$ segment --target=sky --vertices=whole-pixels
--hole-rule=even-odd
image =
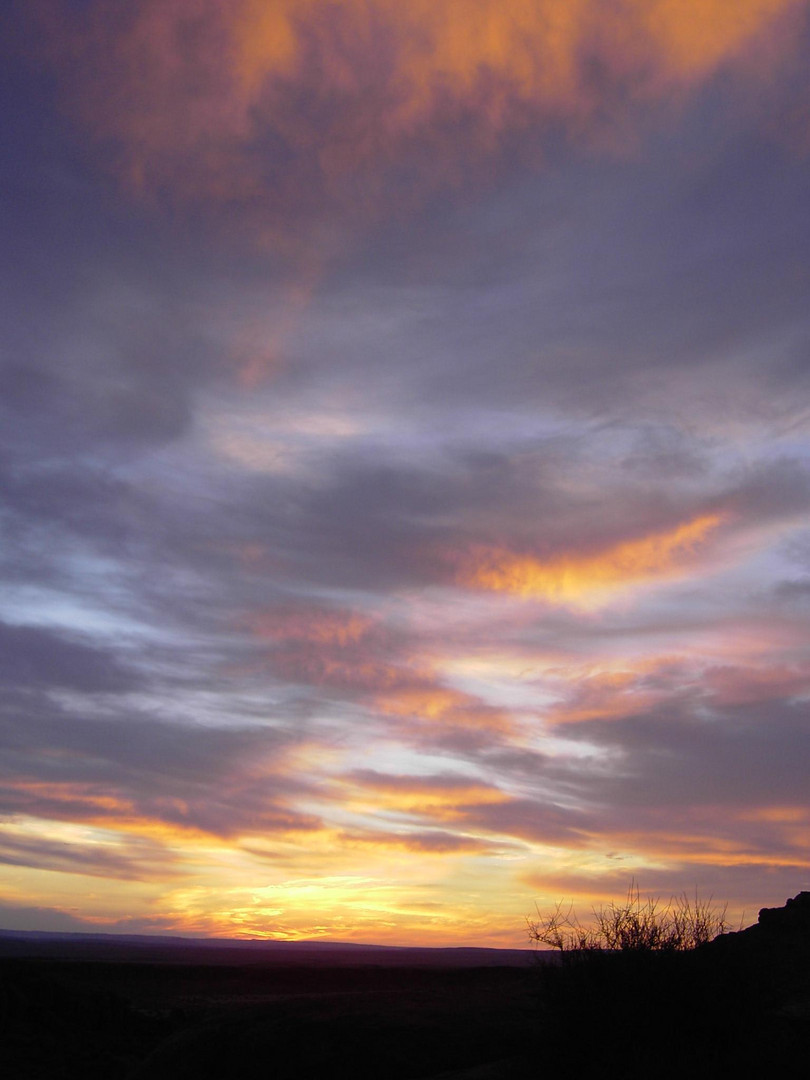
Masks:
[[[637,884],[643,894],[712,897],[743,924],[810,884],[810,4],[802,0],[435,0],[9,0],[2,11],[0,454],[0,927],[22,929],[321,939],[407,945],[527,946],[526,918],[564,899],[586,911]]]

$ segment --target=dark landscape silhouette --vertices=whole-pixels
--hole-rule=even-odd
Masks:
[[[489,1080],[549,1076],[582,1076],[615,1070],[623,1076],[753,1076],[789,1068],[810,1050],[810,892],[802,892],[783,907],[761,910],[757,924],[690,950],[572,951],[562,955],[515,950],[394,948],[316,943],[204,941],[182,939],[0,932],[0,1013],[3,1027],[0,1068],[16,1080],[99,1078],[106,1080],[169,1080],[354,1078]]]

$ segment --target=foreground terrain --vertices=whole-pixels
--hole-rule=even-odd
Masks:
[[[428,1077],[518,1056],[536,1010],[536,985],[530,955],[503,954],[502,964],[491,966],[500,957],[467,955],[434,956],[432,950],[386,950],[367,954],[350,950],[264,956],[228,949],[143,948],[116,946],[116,960],[104,959],[97,943],[62,943],[60,960],[48,955],[48,942],[39,941],[34,949],[16,940],[5,952],[40,952],[36,955],[0,959],[0,1006],[4,1029],[0,1063],[15,1080],[101,1078],[105,1080],[207,1078],[329,1078]]]
[[[604,1068],[621,1070],[623,1076],[720,1076],[735,1072],[742,1077],[788,1070],[810,1051],[810,893],[803,893],[779,909],[764,909],[757,925],[686,954],[607,954],[539,960],[527,954],[481,950],[396,950],[314,947],[268,949],[169,942],[0,935],[0,1069],[15,1080],[191,1080],[322,1080],[451,1080],[518,1080],[549,1075],[579,1077]]]

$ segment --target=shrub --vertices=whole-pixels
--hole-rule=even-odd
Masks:
[[[683,894],[666,903],[643,896],[633,881],[623,902],[612,902],[595,909],[586,923],[580,921],[573,906],[559,903],[549,914],[538,913],[528,924],[532,941],[558,951],[562,962],[537,964],[538,1037],[544,1049],[544,1070],[563,1080],[616,1072],[626,1078],[695,1076],[754,1075],[743,1071],[758,1054],[756,1010],[748,999],[751,980],[740,978],[737,966],[727,962],[724,950],[698,948],[726,930],[725,908]]]
[[[529,936],[533,942],[550,947],[564,954],[582,954],[598,952],[661,952],[688,951],[706,943],[727,930],[726,908],[716,908],[711,900],[690,899],[685,892],[664,905],[657,898],[642,899],[638,885],[632,881],[625,901],[618,903],[613,901],[593,911],[593,924],[582,925],[571,903],[566,910],[561,901],[550,913],[543,914],[538,910],[537,920],[528,920]]]

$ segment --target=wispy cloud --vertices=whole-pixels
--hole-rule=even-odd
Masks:
[[[473,552],[467,561],[470,568],[461,572],[461,582],[473,586],[587,608],[628,587],[681,576],[689,572],[689,560],[723,520],[719,515],[706,515],[680,525],[673,530],[623,541],[601,552],[582,556],[568,555],[545,561],[536,558],[495,551]]]

